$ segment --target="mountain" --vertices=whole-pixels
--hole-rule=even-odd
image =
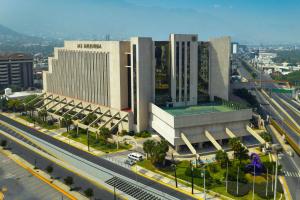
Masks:
[[[0,41],[1,43],[10,42],[19,43],[19,44],[24,42],[29,43],[34,43],[43,41],[43,39],[42,38],[34,37],[19,33],[5,26],[0,24]]]
[[[46,56],[50,56],[52,52],[54,47],[58,47],[63,45],[63,42],[59,40],[29,36],[15,31],[5,26],[0,24],[0,53],[3,52],[20,52],[32,54],[41,53]]]

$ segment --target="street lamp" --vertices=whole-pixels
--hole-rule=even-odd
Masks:
[[[193,167],[191,160],[190,162],[191,170],[192,184],[192,194],[194,194],[194,180]]]
[[[239,192],[238,180],[239,182],[239,174],[240,166],[238,166],[237,177],[237,196]]]
[[[253,189],[252,200],[254,200],[254,195],[255,191],[254,193],[255,189],[255,170],[256,166],[254,163],[254,172],[253,176],[254,174],[253,181]]]
[[[228,192],[228,162],[227,160],[227,164],[226,175],[226,192]]]
[[[176,168],[176,164],[174,164],[176,163],[172,164],[172,166],[174,170],[175,181],[176,189],[178,187],[177,178]]]

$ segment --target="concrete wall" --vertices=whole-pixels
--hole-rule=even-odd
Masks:
[[[137,103],[137,123],[133,126],[135,126],[135,130],[139,132],[148,128],[149,116],[149,111],[148,106],[152,99],[152,90],[153,92],[152,84],[153,86],[152,80],[153,80],[152,76],[153,70],[152,72],[153,66],[153,42],[151,38],[146,38],[136,37],[131,39],[131,56],[132,60],[131,65],[133,65],[133,45],[136,45],[136,69]],[[133,78],[134,80],[133,71],[133,67],[131,67],[132,79],[132,101],[134,101],[134,95],[133,93],[134,89]],[[133,111],[134,109],[134,102],[132,102]]]
[[[212,134],[215,139],[227,139],[230,137],[226,134],[225,129],[228,128],[238,137],[249,135],[249,134],[246,130],[246,126],[249,122],[252,116],[252,109],[246,109],[228,112],[219,112],[185,116],[174,116],[168,113],[162,109],[158,107],[153,104],[149,104],[149,109],[150,113],[149,124],[152,128],[173,145],[184,145],[184,143],[180,136],[182,132],[184,133],[191,143],[197,143],[209,141],[205,135],[205,130],[207,130]]]
[[[54,57],[49,59],[49,71],[44,73],[44,91],[66,96],[77,99],[118,109],[123,109],[128,107],[127,96],[127,73],[124,73],[127,60],[125,52],[128,52],[130,47],[130,43],[126,41],[66,41],[64,48],[55,48]]]
[[[228,100],[229,96],[229,85],[230,59],[231,45],[231,41],[230,37],[221,37],[223,38],[211,39],[210,42],[209,52],[210,54],[210,65],[209,69],[210,74],[209,87],[209,93],[211,97],[212,100],[214,96],[215,96],[219,97],[223,99]]]
[[[195,105],[197,102],[197,79],[198,67],[197,69],[198,63],[198,46],[197,35],[185,34],[170,34],[171,50],[171,96],[174,106],[178,106]],[[178,73],[179,80],[179,84],[177,87],[176,74],[177,76],[176,67],[176,56],[177,52],[176,47],[176,42],[179,42],[179,75]],[[187,42],[191,43],[190,44],[190,74],[187,70],[188,59],[187,46]],[[187,79],[189,73],[190,79],[190,85],[189,87],[190,93],[188,96],[187,92],[188,88],[187,83]],[[178,102],[176,96],[176,88],[179,87],[179,97]],[[182,43],[184,43],[184,60],[182,60]],[[184,94],[182,94],[181,90],[184,90]]]

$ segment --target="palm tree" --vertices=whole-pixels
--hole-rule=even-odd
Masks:
[[[241,164],[242,159],[243,160],[245,160],[249,158],[248,152],[249,152],[247,148],[242,144],[238,138],[231,138],[229,142],[233,151],[234,151],[234,158],[239,160]]]
[[[100,129],[100,133],[106,143],[107,143],[108,138],[112,137],[111,136],[111,133],[109,129],[104,127]]]
[[[148,159],[150,154],[150,158],[151,157],[153,153],[153,149],[156,145],[156,142],[153,140],[146,140],[143,144],[143,149],[146,154],[146,158]]]
[[[34,104],[29,103],[31,104],[25,104],[25,106],[26,112],[28,116],[28,113],[27,112],[29,112],[29,116],[31,119],[33,117],[33,113],[35,109],[36,108],[32,105]]]
[[[47,119],[48,113],[45,107],[44,109],[43,109],[38,112],[38,116],[43,119],[41,120],[45,123]]]
[[[71,131],[70,130],[70,128],[73,122],[70,115],[68,115],[68,114],[64,116],[62,120],[63,127],[64,125],[67,129],[67,132]]]

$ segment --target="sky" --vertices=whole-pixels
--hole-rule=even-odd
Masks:
[[[0,0],[0,24],[4,25],[19,32],[30,35],[72,39],[102,39],[109,34],[111,39],[127,39],[132,36],[147,36],[152,37],[157,40],[168,40],[169,33],[188,33],[199,34],[200,40],[208,40],[209,38],[227,35],[231,36],[234,41],[251,44],[300,43],[300,28],[299,24],[300,14],[300,0]]]

